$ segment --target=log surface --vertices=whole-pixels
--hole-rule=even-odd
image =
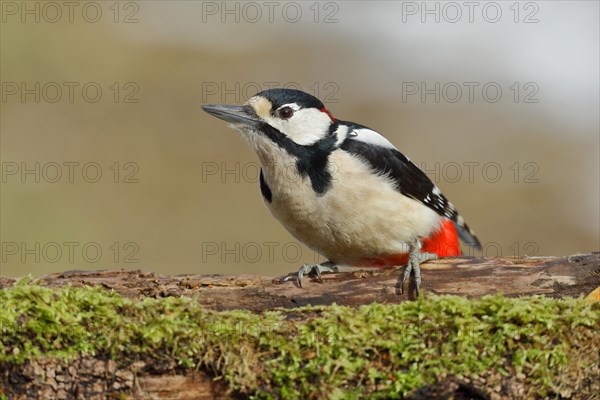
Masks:
[[[302,289],[295,282],[277,283],[274,278],[254,275],[161,275],[150,272],[117,270],[97,271],[70,271],[46,275],[35,279],[35,283],[50,287],[99,285],[128,297],[160,297],[197,295],[199,302],[209,308],[217,310],[243,309],[255,311],[269,310],[280,307],[291,308],[306,305],[325,305],[336,304],[354,306],[375,302],[384,303],[395,303],[415,299],[415,294],[412,280],[407,294],[400,294],[399,281],[403,268],[383,270],[375,269],[324,275],[322,283],[311,277],[305,277]],[[507,296],[542,295],[557,297],[587,295],[600,286],[600,252],[563,257],[446,258],[421,264],[423,293],[460,295],[475,298],[488,294],[502,293]],[[10,278],[0,278],[0,288],[12,286],[15,280]]]

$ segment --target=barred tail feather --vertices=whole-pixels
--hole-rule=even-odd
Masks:
[[[455,227],[457,231],[459,238],[466,244],[478,250],[481,250],[481,246],[480,242],[476,236],[475,232],[465,223],[462,217],[458,217],[456,221],[453,221]]]

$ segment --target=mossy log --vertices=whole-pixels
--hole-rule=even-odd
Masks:
[[[356,306],[373,303],[394,304],[414,299],[414,287],[405,294],[399,294],[399,279],[402,269],[342,272],[323,276],[323,283],[307,277],[302,289],[292,282],[276,283],[273,278],[250,275],[187,275],[169,276],[140,271],[70,271],[52,274],[33,279],[30,283],[51,288],[95,286],[111,289],[129,299],[176,297],[192,297],[205,308],[217,311],[240,310],[259,312],[282,308],[291,309],[308,305],[337,305]],[[83,354],[75,359],[63,360],[42,355],[22,364],[0,363],[0,398],[20,399],[39,398],[75,398],[188,399],[245,398],[247,394],[231,389],[224,379],[215,380],[215,374],[205,368],[183,368],[164,355],[148,354],[123,366],[109,358]],[[447,258],[422,265],[423,294],[456,295],[475,299],[490,294],[502,294],[507,297],[540,295],[557,298],[587,295],[600,286],[600,252],[564,257],[502,258]],[[535,398],[531,383],[522,372],[502,376],[490,370],[477,378],[462,376],[440,376],[437,382],[412,391],[405,397],[413,399],[466,399]],[[577,380],[578,371],[566,368],[558,376],[566,377],[561,391],[553,394],[565,398],[587,398],[598,389],[599,368],[589,370]],[[589,337],[591,330],[581,336],[590,338],[574,357],[599,357],[585,347],[598,348],[600,336]],[[0,288],[9,290],[16,283],[15,279],[0,276]],[[315,318],[313,313],[302,312],[289,318],[299,320]]]

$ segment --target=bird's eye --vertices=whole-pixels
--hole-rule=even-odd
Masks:
[[[288,107],[284,107],[278,110],[278,116],[282,119],[286,120],[292,117],[294,112],[292,108]]]

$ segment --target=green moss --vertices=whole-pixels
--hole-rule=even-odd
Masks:
[[[35,286],[24,280],[11,289],[0,290],[0,330],[0,363],[19,364],[38,356],[68,358],[81,354],[113,358],[123,366],[142,357],[168,361],[175,360],[184,368],[204,368],[224,377],[234,389],[261,397],[299,398],[307,397],[352,398],[369,393],[372,398],[398,397],[446,375],[473,377],[493,371],[506,375],[522,372],[541,396],[559,392],[561,383],[560,376],[568,376],[569,369],[590,370],[598,360],[600,306],[587,304],[581,299],[552,299],[541,297],[510,299],[499,296],[487,296],[477,301],[451,296],[430,296],[426,299],[395,305],[373,304],[356,308],[336,306],[308,307],[257,314],[245,311],[216,312],[204,309],[191,298],[176,298],[132,300],[100,288],[67,288],[53,289]]]

